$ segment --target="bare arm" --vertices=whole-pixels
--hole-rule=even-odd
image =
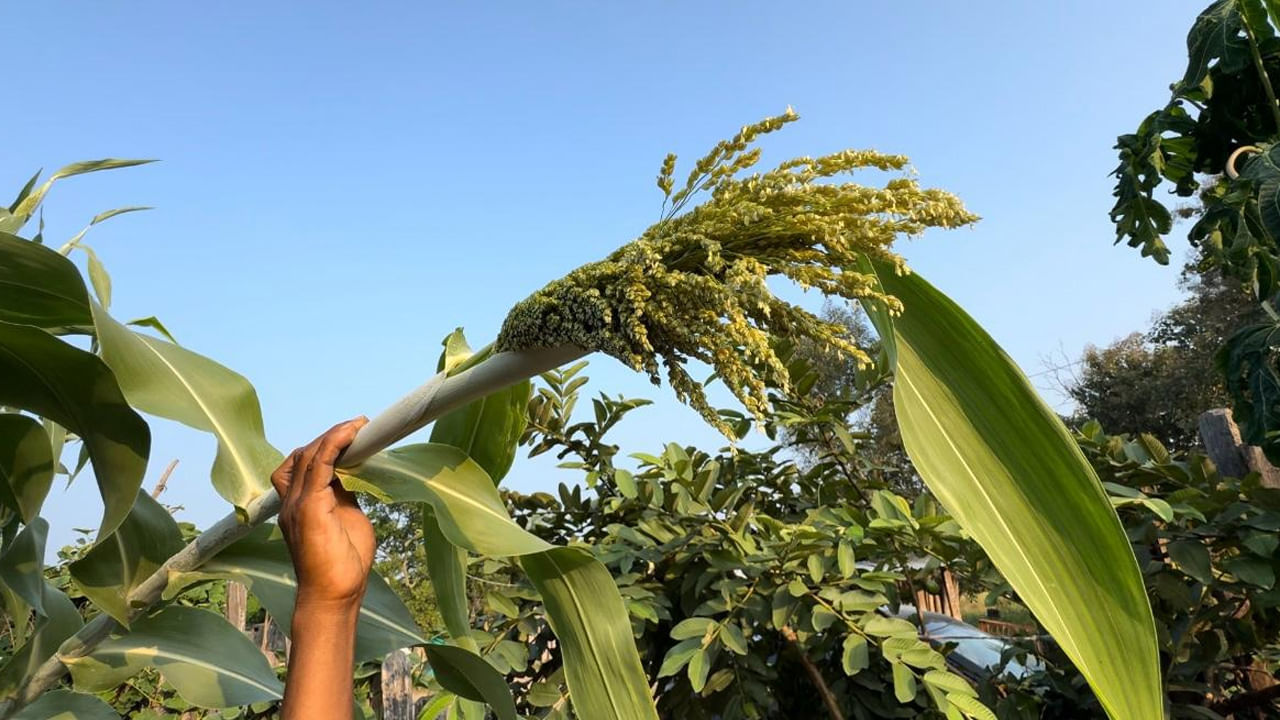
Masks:
[[[341,487],[334,474],[334,462],[367,420],[362,418],[337,425],[305,447],[294,451],[272,475],[272,482],[283,501],[279,521],[299,579],[292,625],[292,642],[282,714],[283,720],[324,719],[349,720],[353,703],[353,683],[355,628],[374,554],[375,540],[371,524],[357,505],[353,494]]]

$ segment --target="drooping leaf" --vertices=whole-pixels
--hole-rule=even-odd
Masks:
[[[47,616],[43,603],[45,583],[43,575],[45,548],[48,531],[48,522],[37,516],[19,532],[0,557],[0,580],[40,616]]]
[[[145,491],[140,489],[130,513],[107,541],[98,543],[84,555],[69,565],[71,577],[83,594],[99,608],[125,627],[129,626],[129,593],[163,565],[166,560],[185,545],[180,529],[168,511]]]
[[[83,622],[78,610],[67,596],[45,581],[43,591],[43,605],[46,617],[37,618],[35,629],[28,641],[14,652],[0,669],[0,697],[8,696],[19,688],[24,681],[44,662],[55,653],[61,644],[82,628]]]
[[[170,606],[151,616],[137,620],[129,631],[112,635],[86,657],[59,657],[70,671],[77,689],[92,692],[114,688],[146,667],[155,667],[185,701],[201,707],[220,708],[281,699],[283,688],[262,652],[243,634],[218,614],[194,607]]]
[[[212,360],[172,343],[132,331],[112,318],[95,302],[93,311],[102,357],[114,372],[126,397],[137,409],[214,434],[217,440],[217,451],[211,473],[212,482],[219,494],[238,508],[243,508],[253,499],[270,489],[269,476],[284,457],[266,441],[257,393],[245,378]]]
[[[441,686],[461,697],[488,704],[500,720],[517,720],[516,708],[509,688],[504,678],[485,660],[475,653],[454,646],[428,644],[424,646],[428,660]]]
[[[422,502],[423,539],[428,571],[439,610],[449,635],[465,647],[474,650],[474,642],[470,637],[470,615],[466,589],[465,566],[465,551],[454,546],[443,533],[430,505]]]
[[[19,514],[24,523],[30,523],[37,517],[51,485],[55,470],[53,449],[49,435],[41,424],[27,416],[11,413],[0,414],[0,501]]]
[[[73,163],[60,169],[52,175],[40,187],[29,192],[10,208],[15,227],[0,227],[0,231],[15,232],[26,222],[42,202],[53,183],[60,179],[98,171],[135,166],[153,162],[155,160],[109,159]]]
[[[521,557],[522,566],[540,593],[547,612],[548,620],[560,644],[570,696],[578,717],[606,719],[637,718],[656,720],[657,714],[652,696],[632,638],[630,620],[614,580],[605,567],[584,550],[577,548],[559,548]]]
[[[346,487],[356,491],[368,492],[387,502],[425,502],[431,505],[442,532],[454,546],[484,555],[504,557],[542,551],[554,547],[512,522],[497,490],[483,469],[459,449],[451,446],[427,443],[404,446],[380,453],[356,468],[338,471]]]
[[[13,720],[119,720],[119,716],[112,707],[96,696],[60,689],[45,693],[13,716]]]
[[[455,447],[428,443],[407,446],[380,453],[354,469],[338,471],[347,488],[371,493],[386,501],[428,502],[432,507],[442,532],[453,545],[487,556],[521,556],[522,566],[542,595],[550,624],[560,644],[571,696],[581,718],[656,718],[656,712],[630,631],[630,619],[614,581],[602,564],[582,549],[554,547],[519,527],[510,518],[497,491],[482,468]]]
[[[266,523],[223,550],[195,571],[173,576],[165,591],[165,597],[172,597],[194,582],[212,578],[232,579],[249,586],[253,594],[286,634],[291,632],[291,620],[298,586],[288,548],[277,525]],[[356,641],[356,661],[362,661],[383,657],[391,651],[425,642],[422,633],[401,600],[377,573],[371,573],[358,618]]]
[[[175,345],[178,344],[177,340],[162,322],[156,316],[147,316],[149,317],[140,318],[129,321],[125,324],[130,326],[147,327],[157,331],[166,339]]]
[[[1181,84],[1186,87],[1197,87],[1208,74],[1213,61],[1217,60],[1220,67],[1227,71],[1237,69],[1250,62],[1250,52],[1249,41],[1244,34],[1244,19],[1240,13],[1237,0],[1219,0],[1201,12],[1187,37],[1188,65]]]
[[[49,248],[0,231],[0,321],[52,329],[87,328],[93,326],[86,290],[78,269],[71,261]]]
[[[985,549],[997,567],[1084,674],[1109,714],[1118,720],[1147,720],[1163,714],[1163,698],[1154,622],[1137,564],[1125,533],[1095,473],[1059,419],[1035,393],[1027,379],[1001,349],[965,312],[917,275],[900,276],[881,266],[877,271],[884,290],[901,300],[905,311],[888,326],[878,326],[894,361],[894,403],[905,447],[918,472],[939,500]]]
[[[98,538],[106,537],[128,514],[143,478],[150,446],[150,432],[145,422],[127,403],[111,370],[96,356],[78,349],[36,328],[0,322],[0,405],[21,408],[51,419],[79,435],[85,443],[105,506]]]

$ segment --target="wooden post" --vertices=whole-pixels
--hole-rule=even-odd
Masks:
[[[1221,408],[1207,411],[1199,417],[1199,433],[1207,454],[1222,474],[1231,477],[1242,477],[1251,472],[1259,473],[1262,487],[1280,488],[1280,470],[1271,465],[1260,448],[1244,444],[1230,409]]]
[[[228,581],[226,591],[226,617],[230,623],[243,633],[245,629],[247,606],[247,588],[244,584],[233,581]]]
[[[403,650],[396,650],[387,655],[382,663],[381,674],[381,720],[415,720],[413,690],[407,653]]]

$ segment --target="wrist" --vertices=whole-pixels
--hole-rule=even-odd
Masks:
[[[294,624],[301,617],[310,623],[325,621],[354,624],[356,623],[364,594],[351,597],[335,597],[315,594],[300,588],[295,600]]]

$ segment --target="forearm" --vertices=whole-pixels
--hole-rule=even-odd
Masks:
[[[340,720],[350,719],[352,709],[355,635],[359,604],[308,603],[299,598],[292,621],[292,642],[282,714],[283,720]]]

